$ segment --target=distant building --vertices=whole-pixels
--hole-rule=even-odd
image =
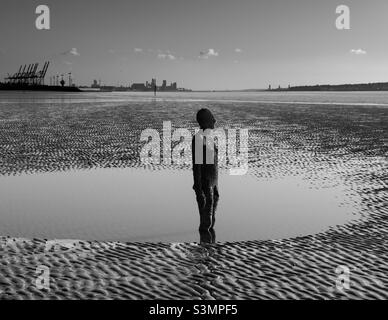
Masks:
[[[159,91],[189,91],[185,89],[178,89],[178,87],[177,82],[173,82],[169,85],[167,85],[167,80],[162,80],[162,85],[158,87],[156,79],[152,79],[151,82],[147,81],[145,83],[136,83],[132,84],[131,89],[131,90],[138,91],[154,91],[155,89]]]
[[[135,91],[146,91],[147,88],[144,83],[134,83],[133,85],[132,83],[131,89]]]
[[[100,86],[97,80],[93,80],[93,85],[92,83],[91,88],[100,88]]]

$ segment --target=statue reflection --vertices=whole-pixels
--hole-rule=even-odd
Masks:
[[[216,242],[216,233],[214,229],[212,228],[209,230],[201,230],[199,231],[200,237],[200,243],[203,244],[215,244]]]

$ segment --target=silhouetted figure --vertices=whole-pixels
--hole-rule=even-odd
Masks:
[[[197,121],[199,124],[201,130],[194,136],[192,143],[192,152],[193,170],[194,184],[193,189],[195,190],[200,216],[200,232],[207,232],[215,227],[215,214],[219,198],[218,187],[218,150],[214,143],[214,139],[210,137],[216,121],[210,110],[206,109],[201,109],[197,114]]]

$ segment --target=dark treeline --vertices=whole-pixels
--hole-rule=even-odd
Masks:
[[[354,84],[332,85],[325,85],[305,86],[297,86],[288,88],[289,91],[388,91],[388,82],[384,82],[382,83],[374,83]]]

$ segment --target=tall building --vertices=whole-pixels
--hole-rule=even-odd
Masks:
[[[93,80],[93,84],[90,86],[93,88],[99,88],[100,86],[100,84],[96,81],[98,80]]]
[[[137,91],[153,91],[156,89],[155,88],[160,91],[178,91],[178,89],[177,82],[173,82],[172,81],[170,85],[167,85],[167,80],[163,80],[161,85],[159,88],[157,85],[157,81],[154,77],[151,81],[152,82],[147,81],[144,83],[133,83],[131,87],[132,90]]]

